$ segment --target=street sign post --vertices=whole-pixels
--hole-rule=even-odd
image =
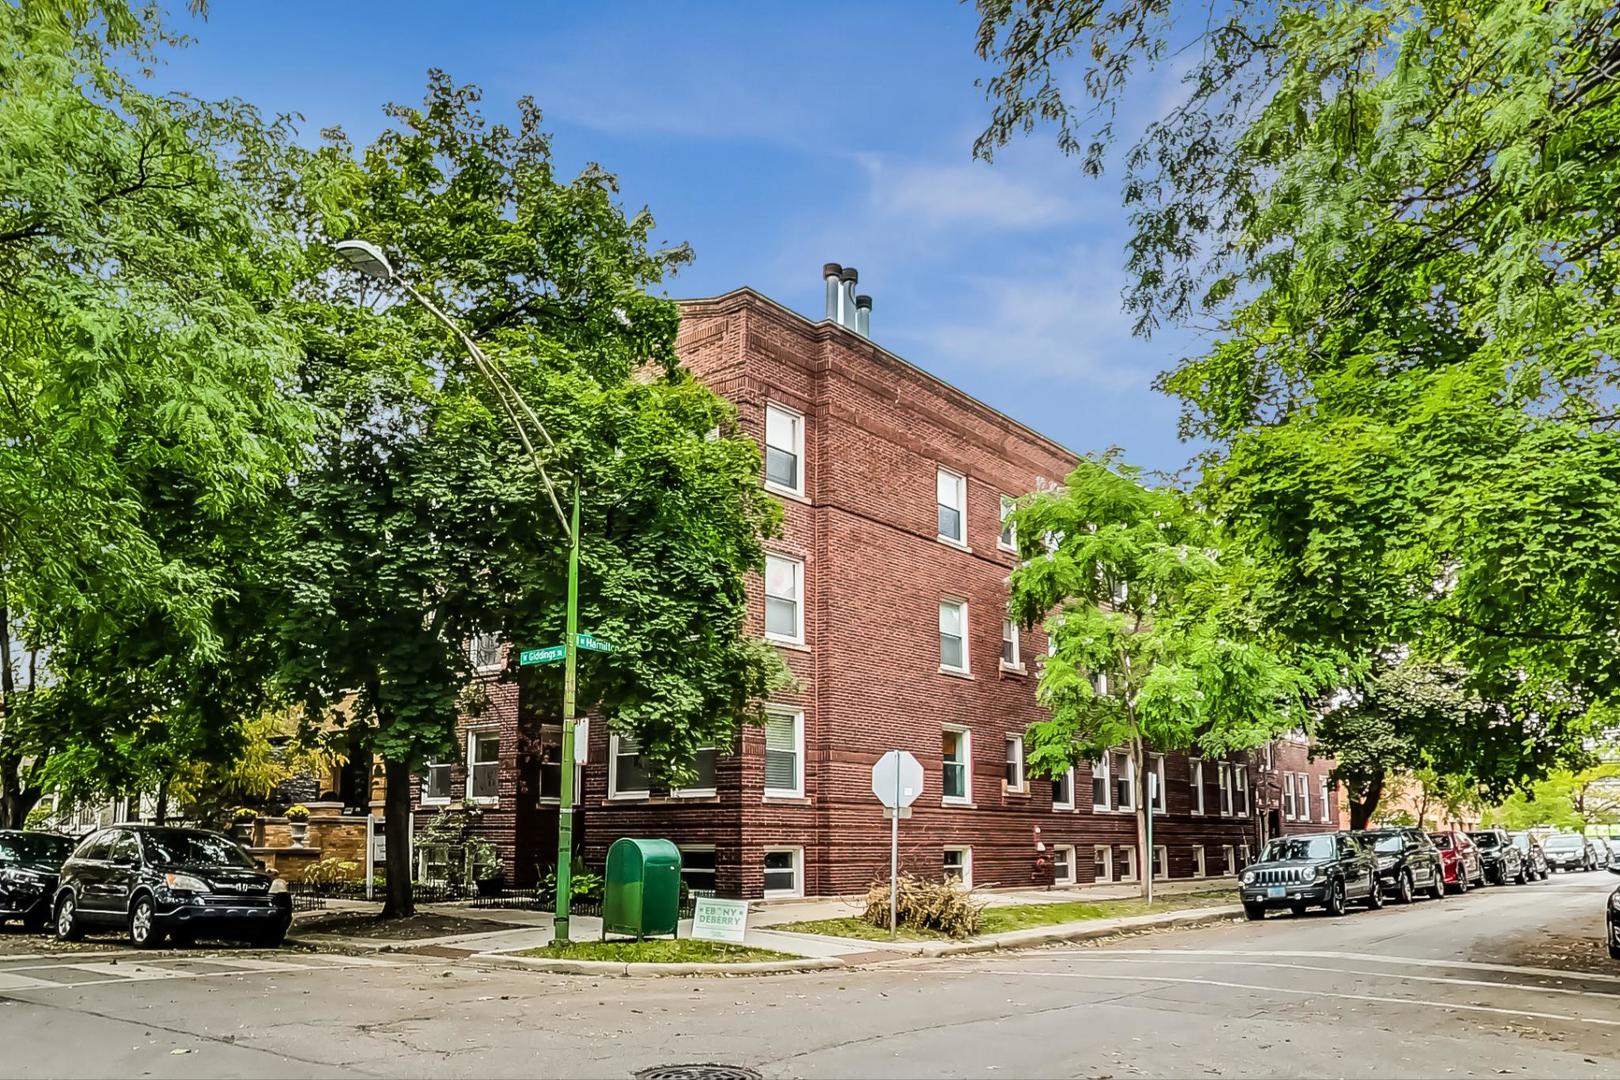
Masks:
[[[901,816],[909,816],[909,807],[921,794],[925,775],[918,760],[908,752],[891,749],[872,767],[872,789],[891,819],[890,941],[897,939],[898,826]]]

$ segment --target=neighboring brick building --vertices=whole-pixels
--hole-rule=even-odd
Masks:
[[[1077,463],[1077,455],[877,346],[863,334],[871,305],[853,296],[853,272],[828,267],[828,319],[816,323],[747,288],[685,304],[677,349],[685,367],[737,406],[741,427],[765,448],[765,483],[786,509],[783,534],[769,542],[766,573],[753,583],[749,628],[777,644],[800,685],[770,704],[766,726],[744,730],[737,753],[706,754],[704,787],[680,792],[649,791],[632,746],[591,724],[577,830],[587,862],[599,866],[611,841],[622,835],[664,835],[681,846],[691,884],[745,897],[852,893],[887,875],[889,828],[870,789],[870,767],[888,749],[910,750],[924,765],[926,790],[901,828],[902,867],[931,877],[953,872],[977,885],[1022,886],[1132,879],[1136,872],[1134,801],[1143,794],[1122,753],[1058,784],[1029,778],[1023,764],[1022,733],[1036,718],[1035,685],[1046,642],[1039,630],[1018,636],[1003,619],[1014,553],[1002,536],[1003,506],[1014,497],[1061,480]],[[512,879],[524,884],[555,858],[556,734],[521,731],[515,688],[495,683],[489,708],[465,725],[466,760],[476,763],[486,811],[483,831],[500,846]],[[1241,757],[1200,762],[1172,753],[1156,761],[1167,806],[1154,822],[1157,872],[1177,879],[1232,872],[1261,837],[1251,795],[1255,764]],[[436,766],[426,786],[446,803],[467,795],[467,765]],[[424,814],[436,799],[418,798]]]
[[[1348,815],[1339,796],[1338,786],[1327,778],[1334,764],[1328,759],[1310,759],[1308,739],[1302,734],[1294,734],[1277,741],[1255,755],[1257,768],[1256,805],[1263,836],[1318,831],[1327,828],[1348,828]]]

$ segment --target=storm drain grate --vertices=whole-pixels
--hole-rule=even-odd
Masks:
[[[704,1064],[679,1064],[658,1066],[642,1070],[632,1074],[637,1080],[762,1080],[761,1074],[755,1070],[741,1066],[708,1063]]]

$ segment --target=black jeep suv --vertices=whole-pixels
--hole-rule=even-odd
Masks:
[[[1382,893],[1377,884],[1377,867],[1373,856],[1357,838],[1348,832],[1275,837],[1267,842],[1257,859],[1240,874],[1240,895],[1246,915],[1251,921],[1263,918],[1267,908],[1286,907],[1299,915],[1309,906],[1320,905],[1331,915],[1343,915],[1348,899],[1362,900],[1373,910],[1383,905]]]
[[[49,924],[51,910],[51,898],[56,889],[60,867],[74,849],[74,839],[48,832],[12,830],[0,830],[0,924],[9,919],[18,919],[30,930],[40,930]]]
[[[1380,884],[1383,890],[1403,903],[1413,903],[1417,889],[1422,886],[1432,898],[1443,898],[1445,888],[1442,855],[1425,831],[1414,828],[1388,828],[1358,831],[1354,834],[1372,848],[1377,861]]]
[[[238,938],[273,947],[282,943],[291,920],[291,899],[285,882],[260,868],[242,847],[222,834],[200,830],[120,824],[87,837],[63,866],[54,905],[56,936],[69,941],[91,926],[123,926],[136,947],[156,947],[170,934],[180,942],[199,937]]]
[[[1492,884],[1505,885],[1511,882],[1522,884],[1527,880],[1525,861],[1519,849],[1515,846],[1505,830],[1498,828],[1473,831],[1467,833],[1478,847],[1485,879]]]

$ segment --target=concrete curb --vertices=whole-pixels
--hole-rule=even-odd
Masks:
[[[1128,922],[1109,919],[1109,925],[1097,926],[1074,925],[1016,931],[979,941],[924,943],[917,955],[925,957],[943,957],[1028,948],[1051,944],[1099,939],[1145,930],[1192,927],[1224,922],[1243,915],[1243,908],[1239,905],[1217,910],[1204,910],[1186,914],[1168,913],[1164,915],[1132,917],[1141,920]]]
[[[762,975],[825,970],[847,967],[841,960],[827,958],[780,961],[765,961],[730,963],[654,963],[552,959],[496,953],[478,953],[459,961],[493,967],[546,973],[608,977],[643,977],[730,974]]]

